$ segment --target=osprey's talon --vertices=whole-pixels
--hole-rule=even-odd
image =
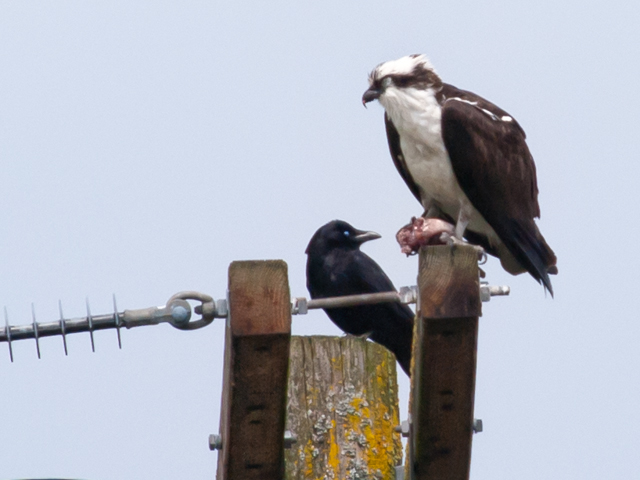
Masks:
[[[440,239],[443,244],[450,246],[460,245],[464,245],[468,243],[456,237],[455,235],[448,232],[445,232],[440,235]]]
[[[459,245],[468,245],[474,248],[477,252],[479,265],[483,265],[487,262],[488,258],[486,253],[484,249],[480,246],[471,244],[463,240],[459,239],[454,235],[453,235],[446,232],[441,234],[440,239],[443,243],[450,246]]]

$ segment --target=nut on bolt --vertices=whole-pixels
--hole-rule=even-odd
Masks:
[[[403,421],[402,421],[400,425],[397,425],[394,429],[395,432],[401,433],[401,436],[405,438],[409,437],[410,433],[410,422],[407,420]]]
[[[472,427],[474,433],[479,433],[483,431],[483,423],[482,419],[474,419]]]
[[[217,434],[210,434],[209,437],[209,446],[210,450],[221,450],[222,448],[222,439],[221,435]]]
[[[286,430],[284,433],[284,448],[286,449],[290,449],[296,442],[297,444],[297,438],[290,430]]]

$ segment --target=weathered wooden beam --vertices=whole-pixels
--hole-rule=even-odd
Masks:
[[[292,337],[287,417],[287,428],[298,440],[286,453],[286,480],[333,479],[395,479],[395,466],[401,464],[402,450],[399,434],[393,430],[399,423],[395,357],[382,346],[353,336],[339,337]]]
[[[411,408],[412,428],[408,477],[414,480],[468,480],[470,466],[475,385],[478,318],[481,314],[481,302],[479,294],[478,257],[476,250],[469,246],[429,246],[421,249],[419,260],[419,301],[414,338]]]
[[[284,474],[284,436],[288,366],[289,360],[291,325],[291,308],[286,263],[282,261],[245,261],[231,263],[229,270],[229,317],[226,330],[224,373],[220,429],[222,448],[218,455],[217,480],[242,480],[246,479],[281,480]]]

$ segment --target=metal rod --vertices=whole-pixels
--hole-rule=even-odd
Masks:
[[[60,319],[52,322],[37,323],[35,316],[35,309],[32,304],[32,312],[33,320],[31,324],[13,326],[9,324],[7,311],[5,306],[5,328],[0,330],[0,342],[8,342],[12,362],[13,358],[12,344],[13,340],[35,339],[39,357],[40,353],[39,338],[62,335],[65,354],[68,354],[66,335],[89,331],[93,350],[95,352],[94,331],[110,329],[116,329],[119,347],[121,348],[121,339],[120,330],[123,326],[128,329],[136,327],[169,323],[176,328],[186,330],[201,328],[212,322],[214,318],[220,317],[221,312],[215,311],[215,306],[211,313],[201,319],[191,321],[192,311],[191,306],[187,300],[197,300],[203,303],[215,303],[211,297],[195,292],[180,292],[170,298],[166,305],[141,309],[118,312],[115,297],[113,297],[114,307],[114,314],[93,315],[87,300],[87,313],[85,317],[70,319],[64,317],[61,302],[59,302]],[[226,313],[226,305],[220,304],[220,310],[223,306]]]
[[[380,292],[382,293],[353,295],[337,297],[333,297],[309,300],[307,303],[307,309],[318,309],[344,307],[348,307],[358,305],[363,305],[392,302],[401,302],[401,299],[397,292]]]
[[[92,350],[95,353],[94,331],[116,328],[119,348],[122,348],[120,327],[132,328],[141,326],[168,323],[181,330],[191,330],[205,327],[216,318],[226,318],[228,314],[227,300],[214,300],[211,296],[196,292],[188,291],[175,294],[168,300],[166,305],[135,310],[118,311],[115,296],[113,296],[113,314],[93,315],[87,298],[86,306],[87,313],[85,317],[65,320],[61,302],[59,301],[60,319],[53,322],[37,323],[35,313],[35,308],[32,303],[32,324],[17,326],[10,326],[6,306],[4,310],[5,316],[5,328],[0,330],[0,342],[8,342],[11,361],[13,362],[13,353],[12,344],[13,340],[35,339],[38,357],[40,358],[39,338],[62,335],[65,355],[68,355],[67,334],[89,332]],[[417,303],[417,287],[411,286],[395,291],[314,299],[300,297],[292,299],[292,314],[307,314],[309,309],[325,309],[393,302],[408,304]],[[509,295],[509,286],[491,286],[483,282],[480,286],[480,293],[483,301],[489,301],[492,295]],[[192,309],[187,300],[200,302],[193,309],[195,313],[203,317],[192,321]]]
[[[392,302],[396,302],[406,304],[412,304],[417,303],[417,286],[411,286],[409,287],[403,287],[397,292],[384,292],[368,294],[350,295],[307,300],[305,297],[297,297],[292,300],[292,314],[297,314],[302,315],[308,313],[308,310],[313,309],[341,308],[362,305]],[[490,300],[492,296],[498,296],[509,295],[511,289],[507,286],[492,286],[482,281],[480,288],[480,294],[482,301],[486,302]]]
[[[0,342],[8,342],[8,336],[13,340],[20,340],[34,338],[35,332],[33,323],[28,325],[11,326],[0,334]],[[65,320],[65,334],[85,332],[89,331],[89,325],[86,317],[71,319]],[[38,323],[36,329],[37,329],[39,338],[60,335],[62,334],[59,320],[54,322]],[[92,330],[101,330],[115,328],[114,314],[92,316]]]

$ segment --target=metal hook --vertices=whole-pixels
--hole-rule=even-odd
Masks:
[[[68,356],[67,342],[66,337],[66,325],[63,313],[61,302],[61,300],[59,300],[59,304],[60,320],[59,322],[61,330],[61,334],[63,341],[65,356]]]
[[[93,352],[95,353],[95,348],[93,330],[93,321],[90,309],[88,297],[86,299],[87,318],[88,324],[88,328],[90,335],[92,351]]]
[[[122,349],[121,340],[121,334],[120,330],[121,326],[121,320],[117,309],[116,300],[115,294],[113,294],[113,299],[114,315],[115,323],[117,334],[119,349]]]
[[[11,334],[11,330],[9,325],[7,309],[4,306],[5,322],[5,332],[9,349],[10,357],[12,364],[13,362],[12,339]]]
[[[34,304],[33,303],[31,304],[32,308],[33,327],[34,333],[34,337],[36,342],[36,346],[38,359],[42,358],[41,357],[39,342],[39,340],[38,325],[36,321],[35,310]]]

